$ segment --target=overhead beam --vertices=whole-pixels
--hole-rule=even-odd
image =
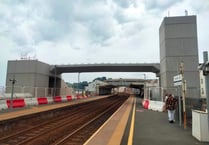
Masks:
[[[68,73],[86,72],[150,72],[158,74],[160,71],[160,64],[158,63],[136,63],[134,64],[82,64],[64,65],[52,65],[51,71],[52,73],[56,71],[57,74]]]

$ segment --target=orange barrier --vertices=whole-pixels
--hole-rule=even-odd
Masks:
[[[67,97],[67,101],[71,101],[72,100],[72,96],[65,96]]]
[[[9,109],[11,105],[11,101],[12,103],[12,108],[18,108],[25,107],[25,102],[23,98],[19,98],[21,99],[14,99],[13,101],[9,100],[7,100],[7,105]]]
[[[37,97],[38,105],[44,104],[48,104],[48,101],[46,97],[39,97],[38,99]]]
[[[62,100],[61,96],[57,96],[53,97],[54,102],[62,102]]]

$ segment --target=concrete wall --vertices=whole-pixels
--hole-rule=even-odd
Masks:
[[[64,81],[65,80],[61,80],[61,88],[60,95],[65,96],[72,96],[73,94],[73,89],[69,87],[68,86]]]
[[[196,16],[183,16],[179,17],[165,17],[160,27],[159,33],[160,39],[160,62],[161,86],[167,88],[174,88],[173,81],[173,76],[177,75],[178,73],[178,65],[180,62],[184,62],[185,78],[187,82],[188,93],[187,96],[190,97],[199,97],[199,75],[198,70],[197,68],[199,63],[198,56],[198,50],[197,33]],[[188,92],[190,89],[194,89],[192,91],[193,93]],[[195,94],[194,92],[195,89]]]
[[[16,88],[21,87],[27,86],[28,89],[24,89],[24,93],[28,92],[32,94],[40,95],[44,95],[44,89],[49,87],[49,76],[53,76],[54,75],[50,73],[51,66],[48,64],[35,60],[16,60],[12,61],[8,61],[7,73],[6,82],[7,89],[6,92],[10,93],[11,91],[12,81],[11,83],[10,79],[13,79],[14,76],[16,81],[15,86]],[[40,91],[42,90],[43,94],[35,94],[38,92],[42,92]],[[35,87],[38,87],[39,88],[37,92],[35,89]],[[39,89],[42,88],[44,88],[43,89]],[[20,92],[15,92],[18,93]]]
[[[18,60],[14,61],[8,61],[7,74],[6,86],[11,86],[11,82],[8,80],[13,78],[13,75],[17,81],[15,84],[15,85],[19,86],[23,86],[44,87],[48,87],[49,75],[50,69],[50,65],[40,62],[36,60]]]

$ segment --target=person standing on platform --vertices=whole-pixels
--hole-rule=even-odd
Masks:
[[[168,112],[168,117],[169,123],[174,123],[175,121],[174,117],[175,115],[175,111],[177,104],[177,98],[176,98],[172,95],[171,94],[167,97],[166,102],[166,108]]]

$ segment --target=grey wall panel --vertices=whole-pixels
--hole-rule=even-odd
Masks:
[[[195,23],[187,24],[177,24],[173,23],[175,24],[165,25],[165,34],[166,38],[181,38],[196,37],[197,35],[197,31],[195,31],[196,29],[196,25]]]
[[[18,73],[32,73],[36,72],[36,70],[35,65],[36,67],[36,62],[31,60],[26,60],[28,61],[24,60],[19,60],[15,61],[8,61],[8,71],[6,72],[11,73],[15,73],[13,72]]]
[[[49,76],[41,74],[36,74],[35,82],[35,86],[38,87],[48,87],[49,83]]]
[[[199,63],[198,56],[197,31],[196,20],[196,16],[184,16],[180,17],[165,17],[159,30],[164,32],[159,32],[161,45],[160,43],[160,56],[161,82],[161,86],[164,87],[171,88],[175,88],[173,84],[173,76],[177,75],[178,73],[178,64],[182,61],[184,62],[185,78],[187,82],[187,86],[188,88],[192,88],[188,93],[190,94],[189,97],[198,97],[197,92],[198,94],[198,88],[200,87],[199,82],[199,76],[197,66],[198,68]],[[191,92],[191,91],[195,92],[193,96]]]
[[[160,77],[161,81],[161,87],[166,87],[167,86],[166,77],[166,72],[162,72],[164,73],[161,73]]]
[[[165,17],[164,20],[165,25],[174,24],[190,24],[195,22],[196,24],[196,16],[194,15],[190,15],[192,16],[184,16],[170,17]]]
[[[159,42],[160,44],[164,41],[165,35],[164,22],[164,20],[161,24],[160,28],[159,29],[159,33],[160,37],[159,38]]]
[[[15,78],[17,81],[15,85],[18,86],[23,86],[42,87],[48,87],[49,83],[50,69],[50,65],[41,62],[36,60],[19,60],[17,61],[8,61],[7,76],[6,86],[10,86],[11,84],[12,83],[8,80],[13,78],[14,75],[15,77]]]
[[[8,73],[8,78],[6,82],[6,86],[11,86],[12,84],[11,80],[10,82],[9,79],[13,79],[13,76],[15,76],[15,81],[16,79],[15,86],[34,86],[35,80],[35,74],[29,73],[31,74],[25,74],[17,73],[19,74],[11,73],[9,75]]]
[[[7,72],[10,73],[36,73],[38,72],[43,74],[47,74],[47,75],[49,74],[50,66],[50,65],[40,62],[36,60],[18,60],[16,61],[8,61],[8,67]]]
[[[166,49],[165,42],[166,41],[162,41],[160,44],[160,60],[161,62],[164,58],[165,59],[166,54],[166,50],[165,47]]]
[[[177,38],[175,39],[166,39],[166,43],[165,45],[167,52],[166,50],[166,54],[167,58],[169,56],[188,56],[195,55],[195,57],[198,53],[197,46],[197,38]]]
[[[169,71],[176,71],[177,73],[178,67],[180,62],[183,62],[184,64],[184,70],[187,71],[193,71],[198,72],[198,59],[195,55],[194,57],[190,56],[191,57],[169,57],[165,60],[167,60],[166,63],[166,70]]]
[[[36,64],[36,72],[39,72],[37,73],[42,74],[49,75],[50,70],[51,66],[47,64],[37,61]]]
[[[165,68],[167,68],[166,63],[166,59],[165,59],[161,61],[160,70],[161,74],[162,73],[166,72],[167,69]]]

